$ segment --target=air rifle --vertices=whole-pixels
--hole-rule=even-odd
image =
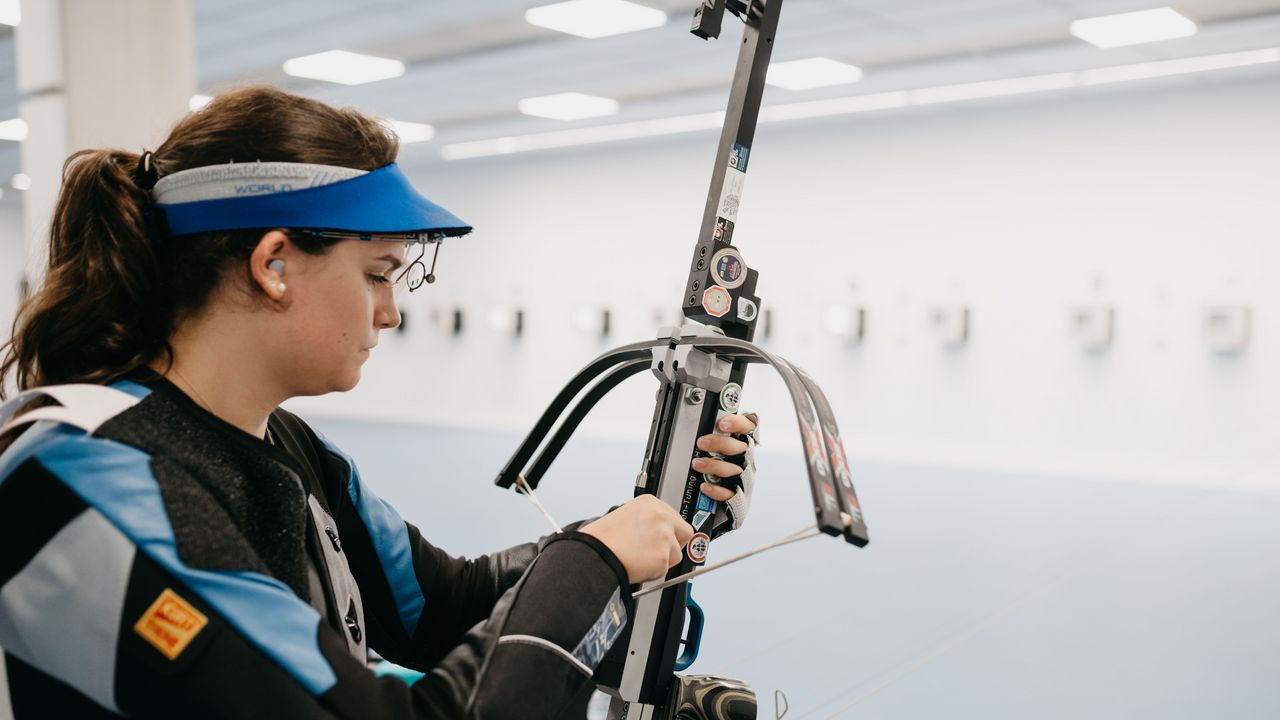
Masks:
[[[779,374],[793,402],[804,450],[817,532],[839,537],[856,546],[866,546],[868,537],[838,428],[830,406],[818,385],[798,366],[751,343],[762,311],[756,291],[758,276],[732,242],[782,0],[704,0],[694,13],[692,33],[703,39],[718,38],[726,9],[744,22],[744,31],[702,223],[680,304],[686,321],[681,327],[662,328],[657,339],[618,347],[589,362],[557,395],[496,478],[497,485],[532,492],[583,419],[602,397],[626,379],[649,369],[660,383],[636,494],[652,493],[675,508],[695,529],[695,536],[665,582],[648,583],[637,591],[634,617],[595,672],[597,686],[612,696],[609,720],[709,719],[756,718],[756,700],[750,687],[736,680],[704,676],[677,676],[696,659],[704,614],[689,594],[689,583],[678,579],[706,564],[713,520],[722,509],[699,489],[709,479],[691,468],[697,437],[713,433],[720,417],[737,412],[748,365],[766,364]]]

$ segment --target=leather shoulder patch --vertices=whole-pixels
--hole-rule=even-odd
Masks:
[[[152,645],[170,660],[175,660],[208,623],[208,618],[170,589],[166,588],[153,603],[134,626],[134,631]]]

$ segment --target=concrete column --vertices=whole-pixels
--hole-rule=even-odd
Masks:
[[[22,169],[31,179],[31,187],[23,195],[23,221],[29,280],[36,282],[44,262],[49,221],[59,188],[62,164],[70,153],[83,148],[117,147],[135,151],[153,148],[164,138],[170,126],[185,113],[196,86],[194,25],[191,0],[27,0],[22,3],[22,19],[15,36],[17,84],[21,97],[18,114],[28,123],[28,135],[21,149]]]

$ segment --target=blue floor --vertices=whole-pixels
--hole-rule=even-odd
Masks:
[[[1148,485],[866,465],[854,468],[873,541],[863,550],[824,536],[774,551],[694,581],[694,595],[709,613],[701,657],[689,672],[736,676],[753,684],[762,702],[761,718],[773,718],[773,690],[781,688],[790,702],[789,718],[1280,718],[1280,496]],[[545,523],[523,497],[494,488],[491,479],[520,439],[514,435],[321,420],[315,425],[356,458],[365,478],[429,539],[453,553],[475,555],[546,533]],[[562,523],[596,513],[629,497],[643,445],[580,439],[571,443],[538,495]],[[760,482],[749,525],[712,546],[712,560],[811,525],[800,458],[762,453]]]

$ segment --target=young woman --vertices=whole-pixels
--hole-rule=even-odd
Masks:
[[[52,226],[44,284],[21,309],[0,372],[23,390],[0,415],[15,415],[0,463],[0,715],[17,717],[552,718],[582,708],[599,657],[626,625],[632,584],[662,577],[694,532],[671,508],[648,495],[540,541],[472,560],[451,557],[429,543],[371,490],[348,457],[279,405],[288,398],[351,389],[381,332],[400,323],[391,288],[429,245],[470,231],[466,224],[418,194],[394,165],[398,142],[372,119],[266,87],[230,91],[181,121],[154,154],[86,150],[69,158]],[[748,495],[708,484],[702,492],[719,501],[714,533],[742,522]],[[411,686],[368,670],[368,650],[428,675]],[[730,456],[749,452],[745,438],[716,435],[699,439],[700,448]],[[738,464],[707,458],[699,469],[727,478],[742,473]],[[731,416],[722,430],[751,434],[754,417]]]

